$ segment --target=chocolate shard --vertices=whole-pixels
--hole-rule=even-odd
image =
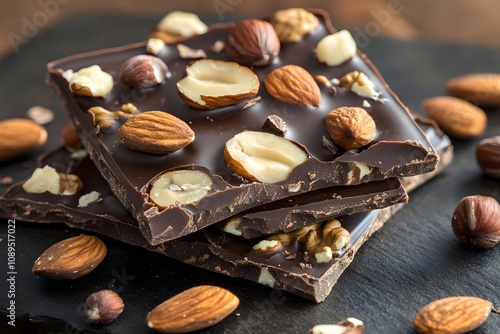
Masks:
[[[311,57],[320,39],[334,31],[325,12],[313,11],[320,23],[315,33],[282,49],[278,62],[252,69],[259,79],[261,100],[250,108],[243,109],[245,101],[219,108],[202,111],[193,109],[179,95],[176,84],[186,75],[184,70],[193,60],[179,57],[176,42],[167,45],[159,56],[172,70],[160,84],[148,89],[135,89],[121,83],[117,76],[123,63],[128,59],[145,52],[146,43],[138,44],[73,56],[48,63],[48,82],[62,102],[63,109],[75,127],[92,159],[119,199],[132,213],[139,223],[141,231],[151,244],[157,244],[186,235],[257,206],[301,193],[332,186],[352,185],[394,177],[418,175],[435,170],[438,157],[428,140],[416,125],[407,109],[393,93],[368,58],[359,51],[352,59],[336,66],[328,66]],[[331,110],[343,106],[362,106],[366,98],[358,95],[353,91],[338,89],[335,96],[321,91],[321,104],[315,108],[287,103],[274,98],[265,92],[263,81],[274,69],[288,64],[297,64],[312,75],[321,74],[328,78],[342,78],[345,74],[357,71],[364,74],[373,84],[377,98],[370,101],[369,113],[377,125],[377,135],[372,143],[361,149],[347,152],[339,149],[335,154],[323,146],[322,137],[327,135],[324,119]],[[271,115],[279,115],[289,127],[283,137],[295,143],[306,152],[307,159],[291,170],[284,180],[272,183],[253,181],[231,171],[224,159],[224,145],[230,138],[244,131],[261,131],[264,120]],[[131,103],[141,112],[153,110],[165,111],[179,118],[191,127],[197,138],[186,147],[172,154],[159,156],[130,150],[119,142],[117,134],[126,117],[119,117],[107,128],[95,126],[93,117],[87,110],[97,106],[112,111],[126,103]],[[179,169],[197,170],[208,174],[212,183],[203,198],[189,203],[160,209],[150,199],[151,184],[160,174]],[[103,71],[114,75],[114,87],[104,98],[75,95],[70,90],[67,79],[70,73],[93,65],[99,65]],[[211,60],[230,61],[225,52],[213,53],[210,48],[216,40],[224,40],[233,24],[223,24],[212,27],[205,34],[184,39],[181,43],[190,48],[205,50]],[[302,184],[296,192],[290,192],[289,187],[295,184]],[[210,103],[217,105],[217,99],[211,99]],[[309,177],[311,171],[315,176],[314,180]]]
[[[350,246],[328,263],[317,263],[303,252],[298,249],[296,244],[283,247],[277,252],[259,253],[252,250],[257,240],[249,240],[226,233],[214,226],[209,227],[190,235],[155,246],[150,245],[141,233],[136,220],[114,195],[109,186],[99,174],[92,161],[83,155],[71,154],[66,149],[59,149],[41,158],[38,165],[67,165],[67,172],[76,173],[88,186],[83,189],[99,193],[99,200],[90,203],[86,206],[78,206],[81,194],[66,196],[45,194],[30,194],[23,191],[20,183],[13,185],[0,199],[0,217],[40,223],[64,223],[73,228],[102,234],[123,242],[158,252],[192,265],[226,275],[243,278],[295,294],[316,302],[321,302],[328,296],[339,277],[353,259],[359,247],[403,205],[399,204],[385,209],[360,213],[338,218],[344,228],[349,231],[351,238]],[[409,192],[441,172],[453,159],[453,148],[449,139],[439,131],[434,123],[417,117],[417,121],[431,141],[440,156],[440,162],[435,172],[402,179]]]

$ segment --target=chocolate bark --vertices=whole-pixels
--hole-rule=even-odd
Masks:
[[[351,185],[394,177],[417,175],[435,170],[437,156],[430,143],[414,122],[407,109],[390,89],[368,58],[359,51],[352,59],[338,66],[328,66],[315,59],[313,50],[323,37],[335,31],[324,12],[315,11],[321,25],[297,43],[282,43],[280,54],[272,64],[252,69],[260,79],[259,101],[247,109],[244,101],[232,106],[204,111],[193,109],[182,100],[177,91],[176,83],[185,76],[185,68],[192,60],[179,57],[176,43],[170,44],[158,55],[169,67],[169,75],[161,85],[146,89],[133,89],[119,82],[118,75],[121,66],[130,57],[145,53],[145,43],[73,56],[48,64],[48,82],[58,96],[67,115],[79,133],[90,156],[117,196],[138,221],[142,233],[151,244],[158,244],[193,232],[256,206],[310,191],[332,186]],[[362,107],[368,99],[339,88],[334,96],[327,87],[321,87],[321,102],[317,109],[278,101],[267,93],[261,81],[273,70],[286,64],[299,64],[312,75],[323,75],[330,79],[339,78],[354,70],[362,72],[372,81],[381,98],[369,101],[370,106],[367,110],[377,125],[377,134],[373,142],[360,150],[346,151],[339,148],[334,153],[323,144],[323,137],[328,138],[324,120],[329,111],[341,106]],[[223,152],[226,141],[243,130],[268,131],[262,127],[268,117],[278,115],[289,126],[284,137],[301,145],[308,153],[307,160],[293,169],[286,180],[270,184],[246,180],[232,172],[225,163]],[[155,155],[133,151],[120,143],[117,130],[125,120],[121,117],[108,129],[96,127],[92,115],[86,111],[93,106],[101,106],[108,110],[117,110],[122,103],[133,103],[140,111],[159,110],[171,113],[190,125],[196,135],[195,141],[181,150],[169,155]],[[150,201],[148,193],[154,178],[168,170],[195,169],[208,173],[213,182],[211,189],[203,199],[195,203],[176,206],[161,210]],[[67,80],[62,76],[62,71],[80,69],[96,64],[113,75],[115,82],[113,90],[104,98],[85,97],[71,94]],[[222,24],[211,27],[206,34],[186,39],[180,43],[194,49],[204,49],[210,59],[230,60],[224,52],[217,53],[210,50],[215,41],[223,41],[234,24]]]
[[[13,185],[0,199],[0,216],[41,223],[50,223],[61,222],[78,229],[102,234],[124,242],[158,252],[187,263],[216,272],[231,276],[243,278],[299,295],[316,302],[321,302],[326,298],[339,277],[353,259],[359,247],[402,206],[396,205],[389,208],[339,217],[343,227],[348,230],[351,236],[351,245],[341,254],[328,263],[317,263],[300,249],[298,244],[283,246],[278,252],[258,253],[251,249],[259,240],[244,239],[224,232],[214,226],[209,227],[190,235],[155,246],[150,245],[139,231],[138,223],[113,194],[109,186],[100,176],[90,160],[86,158],[78,165],[74,165],[64,172],[76,172],[77,169],[86,173],[85,181],[89,178],[94,182],[85,182],[81,194],[94,190],[101,194],[101,199],[83,208],[78,208],[78,195],[68,196],[58,196],[26,194],[21,188],[21,184]],[[437,174],[451,162],[453,155],[453,148],[448,138],[435,128],[435,123],[417,119],[440,155],[440,162],[435,172],[410,178],[402,179],[410,191]],[[47,164],[66,166],[71,159],[67,150],[56,150],[40,161],[41,166]]]

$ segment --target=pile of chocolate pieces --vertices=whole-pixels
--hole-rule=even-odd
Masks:
[[[146,42],[68,57],[48,64],[48,82],[59,98],[67,117],[80,139],[44,155],[39,161],[39,167],[25,183],[13,185],[0,199],[0,216],[35,222],[62,222],[76,229],[103,235],[156,252],[204,269],[256,282],[319,302],[324,300],[361,245],[408,200],[407,193],[436,174],[452,160],[453,150],[450,142],[432,122],[414,117],[389,88],[369,59],[357,49],[355,41],[348,31],[337,31],[332,27],[326,14],[320,11],[293,8],[279,11],[267,17],[207,27],[193,14],[174,12],[164,18]]]

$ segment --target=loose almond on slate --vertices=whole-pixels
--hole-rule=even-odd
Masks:
[[[47,132],[43,126],[37,124],[31,120],[18,118],[20,119],[11,119],[0,121],[0,162],[9,160],[26,154],[30,151],[39,147],[45,143],[47,139]]]
[[[209,327],[218,323],[234,311],[239,304],[239,299],[234,294],[227,290],[216,286],[203,285],[191,288],[171,298],[157,306],[148,314],[146,319],[149,327],[158,332],[165,333],[187,333]]]
[[[475,73],[466,75],[454,78],[448,81],[445,86],[447,92],[451,95],[481,106],[496,106],[500,105],[500,74],[490,73]]]

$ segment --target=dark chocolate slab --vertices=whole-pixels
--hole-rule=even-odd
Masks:
[[[317,302],[323,301],[327,297],[338,278],[353,259],[357,250],[402,205],[397,205],[384,209],[350,215],[339,218],[344,228],[348,230],[351,236],[351,245],[335,259],[328,263],[319,263],[307,256],[297,244],[282,247],[278,252],[268,253],[257,253],[251,249],[260,239],[245,239],[223,232],[215,226],[208,227],[193,234],[155,246],[150,245],[139,231],[138,223],[128,211],[121,205],[103,178],[98,175],[95,167],[88,157],[81,159],[72,159],[66,149],[59,149],[48,154],[40,160],[40,165],[51,165],[80,176],[85,186],[81,193],[71,196],[59,196],[28,194],[23,191],[20,184],[13,185],[0,199],[0,216],[40,223],[50,223],[61,222],[77,229],[99,233],[132,245],[140,246],[153,251],[159,252],[183,262],[228,275],[246,279],[299,295]],[[448,138],[438,131],[431,122],[417,120],[432,140],[442,159],[435,172],[415,177],[408,185],[412,189],[421,184],[442,170],[452,159],[453,149]],[[91,204],[84,208],[77,208],[79,195],[95,190],[101,193],[102,200]]]
[[[187,106],[177,94],[176,83],[184,76],[185,66],[193,60],[179,58],[175,43],[169,46],[159,55],[169,67],[170,75],[160,86],[144,90],[131,89],[118,81],[118,72],[123,62],[132,56],[145,53],[145,43],[83,54],[55,61],[48,65],[48,82],[58,96],[69,118],[77,129],[93,161],[110,184],[113,191],[140,223],[141,230],[151,244],[155,244],[185,235],[256,206],[291,196],[290,186],[300,185],[299,193],[336,185],[349,185],[395,177],[416,175],[432,171],[436,167],[437,157],[430,143],[415,124],[406,108],[393,93],[367,57],[360,52],[352,59],[339,66],[328,67],[314,59],[313,50],[320,39],[334,31],[325,15],[317,12],[321,25],[299,42],[284,44],[276,61],[269,66],[253,69],[261,80],[273,69],[288,64],[299,64],[313,75],[322,74],[329,78],[339,78],[352,70],[364,72],[382,94],[383,101],[369,101],[372,107],[366,108],[377,124],[377,136],[372,144],[357,152],[338,150],[335,155],[323,145],[322,137],[327,135],[323,119],[329,111],[340,106],[362,106],[365,99],[351,92],[338,89],[334,96],[327,88],[322,89],[322,102],[318,108],[298,106],[278,101],[269,96],[262,84],[258,94],[262,99],[252,107],[243,110],[244,102],[233,106],[206,111],[195,110]],[[286,180],[272,184],[244,181],[229,170],[223,158],[223,148],[226,141],[237,133],[246,130],[260,131],[267,117],[274,114],[280,116],[289,125],[284,138],[296,141],[306,148],[311,157],[294,169]],[[119,142],[117,130],[124,120],[120,120],[111,128],[99,131],[94,126],[92,118],[87,112],[88,108],[98,105],[112,111],[125,102],[134,103],[140,111],[155,110],[166,111],[182,119],[190,125],[196,134],[196,140],[184,149],[166,156],[157,156],[129,150]],[[213,188],[205,198],[198,203],[173,207],[162,211],[148,201],[149,180],[166,171],[179,168],[207,168],[214,183]],[[96,64],[114,76],[115,86],[105,99],[74,96],[69,90],[67,81],[60,75],[62,70],[75,70]],[[232,24],[214,26],[206,34],[188,39],[181,43],[195,49],[205,49],[209,58],[228,60],[224,52],[216,54],[208,49],[216,40],[224,40]],[[371,171],[366,175],[359,169],[368,167]]]

